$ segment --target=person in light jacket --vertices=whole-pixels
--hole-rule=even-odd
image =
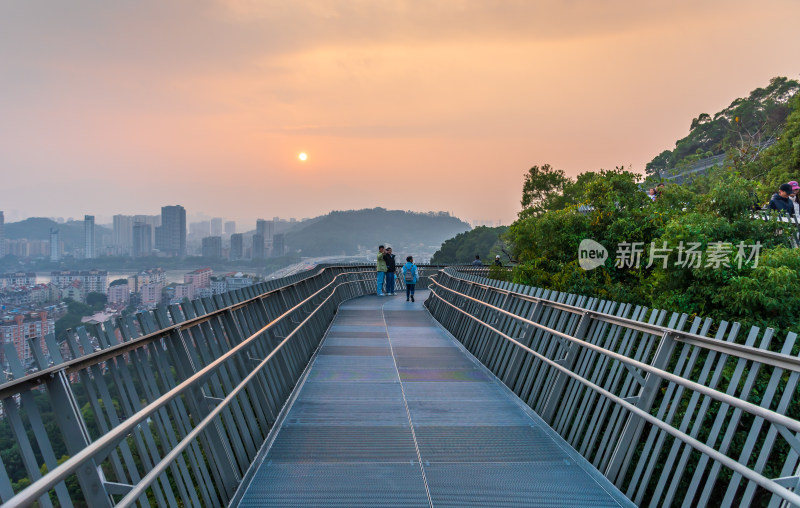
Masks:
[[[383,245],[379,245],[379,250],[377,256],[376,270],[377,272],[376,276],[377,288],[377,296],[384,296],[383,289],[384,281],[386,274],[387,270],[387,266],[383,256],[384,256],[385,250]]]
[[[418,267],[413,262],[413,257],[409,255],[406,259],[406,262],[402,268],[406,289],[407,301],[415,302],[414,298],[415,286],[419,277]]]

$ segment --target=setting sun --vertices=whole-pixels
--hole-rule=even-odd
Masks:
[[[302,161],[308,160],[307,159],[307,154],[303,152],[298,155],[298,158]]]

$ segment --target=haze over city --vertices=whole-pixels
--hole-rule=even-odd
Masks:
[[[249,221],[260,216],[310,217],[334,210],[380,206],[392,209],[445,210],[465,219],[487,218],[509,223],[517,215],[523,173],[533,164],[549,163],[571,174],[623,165],[641,172],[648,161],[688,132],[688,120],[701,112],[713,113],[777,75],[798,78],[800,3],[793,0],[678,2],[414,2],[264,2],[207,0],[202,2],[4,2],[0,8],[0,162],[3,178],[0,201],[9,219],[33,216],[80,217],[89,213],[107,221],[115,213],[154,214],[165,204],[181,203],[189,212]]]

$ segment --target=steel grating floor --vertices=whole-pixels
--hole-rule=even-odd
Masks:
[[[357,507],[406,506],[509,506],[633,506],[631,502],[577,453],[432,319],[420,302],[428,295],[418,290],[418,303],[408,303],[401,297],[364,297],[345,303],[340,310],[271,443],[254,465],[238,506],[245,507],[294,506]]]

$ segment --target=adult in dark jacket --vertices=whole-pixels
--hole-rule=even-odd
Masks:
[[[795,212],[794,205],[789,197],[792,192],[792,186],[787,183],[783,183],[779,188],[778,192],[773,195],[769,203],[768,207],[770,210],[774,210],[785,213],[789,216],[793,216]]]
[[[386,275],[386,295],[395,295],[395,277],[396,265],[395,256],[392,252],[392,247],[386,247],[384,255],[384,260],[386,263],[387,270]]]

